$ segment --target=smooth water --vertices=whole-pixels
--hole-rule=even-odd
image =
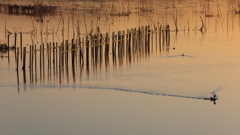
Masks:
[[[7,135],[80,135],[133,135],[146,134],[155,135],[159,134],[200,135],[217,135],[221,134],[235,135],[240,134],[239,125],[240,125],[239,92],[240,57],[239,36],[240,31],[239,14],[235,14],[237,1],[224,1],[220,2],[208,1],[166,1],[162,3],[158,1],[154,1],[143,3],[154,7],[155,12],[138,14],[134,10],[139,3],[133,0],[131,16],[127,17],[112,17],[107,20],[102,12],[100,21],[96,19],[96,12],[88,13],[87,7],[91,8],[107,7],[111,3],[124,5],[124,1],[113,2],[109,1],[98,2],[94,1],[71,1],[68,6],[65,1],[58,1],[63,10],[64,26],[61,21],[59,30],[57,34],[46,36],[41,40],[39,33],[33,39],[29,33],[23,35],[23,45],[35,43],[38,45],[46,41],[61,41],[72,37],[71,9],[71,5],[75,3],[85,3],[86,7],[79,7],[75,14],[75,21],[81,21],[80,27],[82,35],[86,34],[82,9],[86,9],[86,21],[88,30],[99,26],[102,33],[128,29],[148,25],[150,19],[159,23],[170,24],[171,30],[175,30],[173,15],[178,16],[178,32],[171,31],[170,47],[163,46],[162,49],[152,50],[149,56],[136,57],[130,63],[126,58],[122,64],[113,65],[111,59],[109,67],[103,64],[96,67],[90,67],[89,71],[85,68],[76,67],[76,69],[69,68],[69,73],[64,73],[60,84],[59,78],[46,70],[44,80],[40,79],[38,71],[38,78],[30,83],[28,68],[26,72],[28,82],[24,83],[22,69],[19,70],[19,84],[17,80],[17,75],[14,51],[6,52],[0,52],[0,120],[0,135]],[[33,30],[33,23],[39,32],[42,26],[44,31],[56,31],[61,15],[43,17],[45,23],[38,23],[36,17],[1,14],[2,21],[0,23],[1,40],[6,41],[4,31],[6,22],[6,29],[13,32],[13,26],[25,32]],[[209,6],[212,14],[216,15],[217,5],[220,5],[222,16],[205,17],[201,12],[204,4]],[[198,30],[202,25],[200,17],[202,17],[207,30],[203,34]],[[215,106],[209,99],[214,93],[218,98]],[[10,44],[14,45],[14,36],[10,35]],[[23,3],[27,1],[16,1],[16,3]],[[187,31],[188,25],[189,20],[190,31]],[[61,35],[64,28],[65,36]]]

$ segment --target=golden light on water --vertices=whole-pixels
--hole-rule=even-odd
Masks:
[[[72,66],[71,50],[68,57],[69,62],[67,67],[54,66],[53,57],[48,61],[48,51],[44,50],[44,70],[40,69],[40,52],[37,52],[37,65],[32,72],[29,66],[29,53],[27,53],[26,66],[26,73],[22,69],[22,58],[20,57],[18,73],[16,69],[15,49],[0,53],[0,104],[1,108],[0,117],[0,134],[19,135],[24,134],[88,134],[92,135],[101,134],[185,134],[239,134],[238,126],[239,122],[239,88],[238,78],[240,72],[239,53],[239,33],[240,27],[237,1],[224,1],[220,2],[210,1],[155,1],[150,1],[66,1],[58,1],[57,5],[62,7],[55,16],[46,15],[42,17],[0,13],[0,17],[5,21],[0,21],[0,40],[7,42],[5,35],[5,29],[13,33],[9,38],[11,47],[15,44],[14,32],[23,31],[23,46],[29,50],[29,46],[35,43],[38,50],[42,43],[57,42],[60,46],[62,41],[70,43],[73,37],[77,37],[79,31],[81,38],[88,34],[92,36],[99,32],[105,37],[108,31],[110,38],[109,62],[105,59],[95,58],[91,52],[97,48],[89,48],[89,67],[86,66],[86,51],[84,51],[84,63],[81,67],[78,57]],[[135,43],[136,47],[131,46],[131,59],[126,50],[120,56],[121,52],[116,53],[115,61],[112,50],[112,32],[125,31],[147,25],[153,30],[155,26],[164,25],[170,25],[170,41],[167,46],[166,40],[160,42],[159,35],[155,33],[149,36],[149,50],[140,49],[142,44]],[[128,16],[120,14],[109,15],[111,11],[117,13],[120,8],[125,14],[128,8],[132,11]],[[214,93],[218,98],[215,106],[209,99]],[[16,43],[18,48],[20,43],[20,34],[18,33]],[[116,51],[118,51],[118,40],[116,40]],[[105,43],[102,50],[104,55]],[[77,56],[81,53],[77,49]],[[24,83],[24,74],[27,79]],[[4,5],[9,1],[3,1]],[[125,41],[125,49],[128,47]],[[17,77],[17,72],[19,76],[19,83]],[[28,2],[23,0],[22,4]],[[176,32],[176,25],[179,32]],[[35,61],[35,55],[32,55]]]

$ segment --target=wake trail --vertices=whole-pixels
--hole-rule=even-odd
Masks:
[[[206,95],[211,94],[208,96],[189,96],[182,94],[184,95],[179,94],[175,94],[160,92],[155,92],[144,90],[125,89],[123,88],[108,87],[90,86],[85,86],[67,85],[37,85],[31,86],[32,85],[26,87],[35,88],[37,88],[35,87],[44,88],[55,88],[53,89],[60,88],[66,88],[83,89],[95,89],[106,90],[110,90],[126,92],[138,93],[152,95],[157,95],[173,97],[188,98],[193,99],[210,100],[211,100],[211,96],[216,95],[216,100],[218,99],[217,92],[223,89],[222,88],[221,86],[220,86],[214,90],[210,92],[206,92]]]
[[[140,91],[132,90],[125,89],[109,88],[104,88],[107,89],[116,90],[118,91],[131,92],[146,94],[153,95],[159,95],[163,96],[178,97],[185,98],[198,99],[207,100],[211,100],[211,97],[203,96],[189,96],[174,94],[161,93],[155,92]],[[218,98],[216,92],[220,91],[222,88],[221,86],[219,87],[215,90],[209,93],[213,96],[214,95],[216,95],[217,99],[216,97],[216,101]]]

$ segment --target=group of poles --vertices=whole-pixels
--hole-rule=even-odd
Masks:
[[[128,63],[142,57],[147,57],[152,51],[157,49],[160,50],[164,46],[170,46],[170,32],[169,25],[165,26],[160,25],[151,29],[149,25],[136,28],[128,29],[125,33],[125,31],[112,32],[111,37],[109,33],[107,33],[104,35],[100,33],[93,36],[88,36],[75,39],[74,38],[70,41],[66,40],[60,43],[56,42],[43,43],[40,46],[34,45],[16,47],[16,61],[17,79],[19,84],[19,67],[21,67],[23,74],[23,82],[26,83],[27,81],[32,82],[40,80],[42,81],[45,80],[45,74],[48,73],[48,78],[52,76],[57,77],[60,83],[62,82],[62,77],[65,70],[68,75],[68,69],[71,68],[72,70],[73,77],[75,77],[75,69],[79,67],[81,69],[85,69],[88,74],[90,69],[96,69],[99,65],[100,67],[104,64],[105,67],[109,67],[111,65],[115,66],[124,64],[124,61]],[[29,70],[29,77],[27,77],[26,73],[27,63]]]

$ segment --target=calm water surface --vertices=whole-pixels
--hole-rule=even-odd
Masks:
[[[72,68],[69,68],[69,74],[64,74],[60,83],[59,79],[46,71],[44,80],[37,79],[31,83],[29,79],[29,69],[26,70],[27,82],[24,84],[22,70],[19,70],[19,83],[17,83],[17,76],[14,51],[6,52],[1,52],[0,65],[0,135],[99,135],[157,135],[161,134],[198,135],[240,135],[239,127],[240,123],[239,93],[240,55],[239,37],[240,31],[239,15],[235,13],[237,2],[191,1],[185,1],[168,1],[164,2],[154,1],[143,3],[154,8],[155,13],[147,13],[137,14],[135,9],[139,3],[134,0],[131,5],[132,12],[129,17],[112,17],[107,20],[104,14],[100,13],[101,19],[97,21],[95,12],[89,13],[87,9],[98,9],[102,6],[106,8],[109,4],[124,5],[122,1],[106,1],[101,2],[87,1],[73,1],[67,4],[65,0],[53,4],[62,6],[64,24],[60,23],[59,31],[55,34],[43,37],[43,42],[50,41],[60,42],[64,40],[69,39],[73,36],[72,23],[70,18],[73,13],[70,9],[73,4],[85,4],[86,7],[80,6],[75,13],[75,21],[81,21],[81,34],[86,35],[83,12],[86,16],[87,29],[100,27],[102,33],[123,30],[149,24],[150,17],[155,22],[170,24],[171,30],[175,30],[173,15],[178,16],[178,26],[179,32],[171,32],[170,48],[164,46],[160,49],[152,50],[149,56],[135,58],[130,62],[125,59],[123,64],[118,63],[114,66],[110,60],[110,66],[100,65],[96,68],[90,67],[88,74],[86,68],[82,69],[78,67],[72,73]],[[39,32],[42,29],[56,32],[61,16],[43,16],[44,23],[37,22],[38,17],[10,15],[1,12],[0,16],[5,20],[0,22],[0,40],[6,41],[4,31],[6,22],[6,29],[14,33],[13,26],[24,31],[23,41],[24,47],[33,42],[38,45],[42,43]],[[208,5],[213,17],[205,17],[201,12],[204,5]],[[31,35],[26,32],[33,30],[33,23],[38,31],[37,36],[31,39]],[[211,101],[203,99],[211,97],[214,93],[219,97],[215,105]],[[204,34],[197,30],[202,26],[200,16],[202,17],[206,28]],[[217,17],[217,11],[218,3],[223,17]],[[14,45],[14,35],[10,35],[10,45]],[[27,3],[27,1],[16,1],[11,3]],[[187,31],[189,19],[190,31]],[[62,37],[62,28],[66,33]]]

